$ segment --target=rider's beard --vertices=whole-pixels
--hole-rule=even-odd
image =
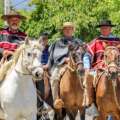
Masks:
[[[13,24],[15,25],[11,25],[10,27],[12,31],[17,31],[19,27],[17,26],[19,25]]]
[[[14,26],[16,25],[12,26],[11,25],[11,29],[16,30],[18,30],[18,26]]]

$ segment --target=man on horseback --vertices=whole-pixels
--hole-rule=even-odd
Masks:
[[[21,20],[26,19],[25,17],[21,15],[17,12],[13,10],[11,10],[9,14],[5,15],[2,15],[1,18],[2,19],[6,21],[8,25],[8,27],[0,29],[0,58],[1,60],[2,56],[7,56],[5,57],[12,55],[13,52],[17,47],[20,43],[21,42],[25,39],[26,35],[25,33],[20,31],[19,29],[20,23]]]
[[[95,78],[97,74],[97,70],[99,73],[99,71],[104,70],[106,66],[105,67],[104,58],[104,52],[106,48],[106,47],[110,46],[114,46],[117,47],[120,43],[120,39],[112,35],[112,27],[114,27],[116,26],[112,24],[110,20],[103,20],[103,22],[102,20],[98,26],[97,24],[97,28],[100,28],[101,35],[96,38],[88,44],[88,50],[90,54],[91,67],[93,70],[89,73],[92,74],[94,77]],[[88,110],[88,114],[92,114],[93,116],[97,116],[98,111],[97,113],[96,109],[94,105],[94,108],[90,108],[95,110],[92,110],[95,112],[91,113],[91,110]]]
[[[52,104],[52,100],[51,100],[52,98],[49,93],[50,93],[50,87],[48,77],[46,80],[45,77],[43,77],[43,80],[39,81],[36,82],[36,87],[39,92],[41,97],[43,100],[41,100],[38,96],[37,103],[37,107],[39,112],[42,112],[42,108],[41,110],[40,108],[44,107],[44,101],[49,104],[51,105]],[[42,54],[40,57],[40,63],[41,63],[43,67],[43,69],[46,64],[47,64],[49,56],[49,46],[48,41],[49,33],[47,32],[43,32],[40,36],[39,41],[40,45],[41,43],[43,47]],[[48,114],[46,114],[42,116],[43,115],[39,115],[38,113],[37,118],[37,120],[42,119],[43,116],[45,117],[46,120],[48,118]],[[44,71],[44,75],[45,73],[47,71]]]
[[[48,40],[49,33],[47,32],[43,32],[40,37],[39,42],[42,44],[44,48],[42,53],[41,60],[42,65],[46,65],[48,61],[49,55],[49,49],[48,51],[49,47]]]
[[[105,48],[108,46],[118,46],[120,42],[120,39],[114,36],[113,36],[111,32],[112,32],[112,27],[114,27],[116,26],[112,24],[110,20],[106,20],[102,21],[99,25],[96,26],[99,28],[100,28],[101,35],[93,40],[93,41],[88,44],[88,49],[90,53],[91,57],[91,67],[95,69],[105,68],[104,67],[103,60],[103,56]]]
[[[68,53],[69,53],[68,45],[71,44],[74,46],[81,45],[83,44],[81,40],[77,39],[74,37],[73,36],[74,30],[75,28],[72,22],[65,22],[63,25],[62,29],[63,35],[63,37],[59,38],[50,48],[50,54],[48,62],[48,66],[47,64],[46,68],[49,68],[51,72],[51,78],[50,80],[52,92],[53,97],[54,105],[55,106],[57,100],[63,101],[60,99],[59,98],[59,88],[60,76],[61,76],[60,72],[61,68],[63,68],[65,64],[67,64],[69,61]],[[87,68],[89,68],[89,63],[88,62],[85,66],[85,64],[83,65]],[[87,53],[86,56],[87,58]],[[84,54],[85,56],[85,53]]]

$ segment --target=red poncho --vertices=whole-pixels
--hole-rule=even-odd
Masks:
[[[10,51],[15,51],[15,48],[16,50],[18,45],[16,43],[4,42],[0,42],[0,48],[4,48],[2,49]]]
[[[24,40],[26,36],[27,35],[23,32],[22,32],[19,30],[14,33],[13,32],[8,29],[10,28],[2,28],[4,29],[0,29],[0,48],[2,48],[4,50],[14,51],[17,47],[19,44],[19,42],[24,41]]]
[[[104,53],[105,48],[108,46],[116,46],[120,44],[120,39],[118,38],[107,38],[99,37],[95,39],[90,43],[88,45],[88,50],[90,53],[92,57],[92,68],[96,69],[105,67],[105,65],[103,61]]]

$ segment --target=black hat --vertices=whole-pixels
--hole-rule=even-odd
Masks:
[[[44,32],[40,34],[39,42],[40,40],[40,42],[45,40],[48,39],[49,35],[49,33],[48,32]]]
[[[106,26],[115,27],[117,25],[113,25],[111,21],[109,20],[105,20],[101,21],[99,25],[95,26],[98,27]]]
[[[49,33],[48,32],[44,32],[40,35],[43,37],[48,37],[49,35]]]

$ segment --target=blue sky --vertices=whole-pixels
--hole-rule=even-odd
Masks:
[[[30,10],[32,8],[28,6],[28,2],[31,0],[11,0],[12,5],[17,9],[21,9]]]

